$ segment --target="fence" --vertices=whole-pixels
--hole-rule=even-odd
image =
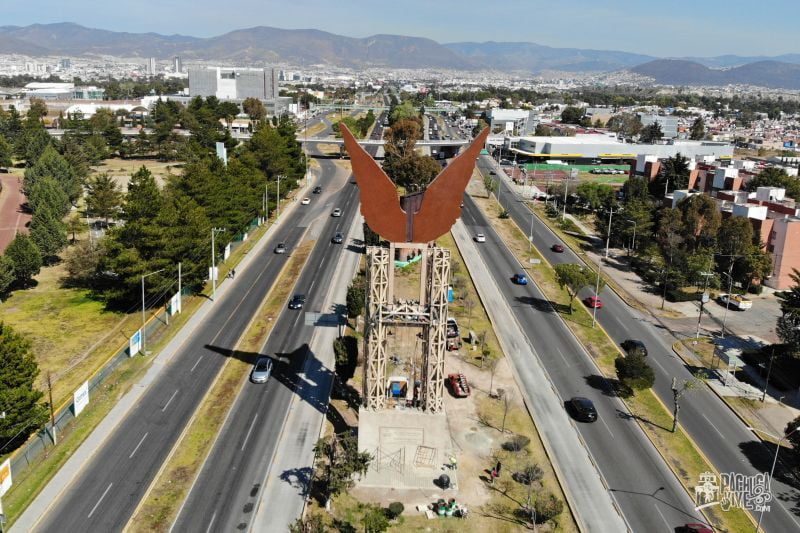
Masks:
[[[24,445],[13,452],[10,457],[10,463],[12,474],[15,484],[25,479],[24,472],[43,452],[54,445],[49,421],[46,426],[37,431]],[[93,396],[92,391],[96,390],[121,363],[129,358],[129,344],[125,343],[97,370],[88,378],[89,398]],[[166,307],[160,307],[145,323],[145,337],[149,343],[155,343],[163,336],[169,324]],[[62,433],[75,417],[74,401],[70,400],[55,411],[54,418],[56,436]],[[231,253],[244,243],[249,233],[260,225],[260,219],[253,219],[242,232],[236,234],[230,244],[231,248]],[[183,294],[190,294],[190,290],[184,287]],[[86,409],[92,408],[91,400]]]

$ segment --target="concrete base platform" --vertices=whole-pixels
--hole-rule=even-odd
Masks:
[[[405,409],[370,411],[362,408],[359,412],[359,434],[358,442],[359,450],[371,453],[375,457],[367,473],[359,483],[359,487],[373,487],[407,489],[419,488],[423,489],[440,488],[437,484],[440,475],[445,474],[450,478],[450,490],[457,490],[457,470],[452,470],[448,467],[452,448],[450,433],[445,413],[429,414],[415,410]]]

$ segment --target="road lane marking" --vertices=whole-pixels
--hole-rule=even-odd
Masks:
[[[701,413],[701,415],[706,421],[723,439],[725,438],[724,436],[716,427],[706,416],[706,415]]]
[[[258,416],[258,414],[256,414],[253,420],[247,433],[241,448],[241,452],[242,451],[244,450],[250,435],[252,431]]]
[[[110,483],[97,502],[88,515],[87,518],[91,518],[91,517],[102,501],[109,491],[113,484],[114,483]]]
[[[148,436],[149,432],[146,432],[139,442],[130,455],[129,458],[130,459],[134,456],[145,439]]]
[[[602,418],[598,416],[598,417],[608,431],[610,435],[614,438],[614,434],[613,433],[610,429],[608,425],[606,423]]]
[[[211,529],[216,517],[216,512],[214,512],[208,526],[206,530],[206,533],[208,533],[212,530]]]
[[[560,349],[557,347],[555,347],[556,350],[558,354],[564,361],[567,367],[571,366],[570,365],[570,364],[562,353]]]
[[[162,409],[162,412],[164,412],[170,404],[171,402],[177,394],[178,393],[178,389],[176,389],[176,390],[172,395],[168,401],[164,406]]]
[[[190,373],[194,371],[194,370],[198,365],[203,358],[202,354],[193,366],[190,371]]]
[[[668,531],[672,531],[674,530],[670,523],[669,523],[661,512],[657,505],[654,505],[655,508],[659,515],[662,519],[666,525],[668,529]]]

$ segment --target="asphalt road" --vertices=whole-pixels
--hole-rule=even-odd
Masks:
[[[738,473],[749,476],[764,472],[769,472],[775,452],[775,446],[763,444],[719,398],[704,386],[695,389],[685,395],[682,399],[679,422],[718,471],[724,473]],[[670,347],[676,340],[666,329],[654,324],[640,312],[628,306],[610,288],[605,288],[600,294],[604,307],[597,312],[597,320],[618,344],[627,339],[640,339],[647,345],[649,353],[648,359],[655,371],[656,379],[654,390],[665,405],[673,406],[673,395],[671,385],[673,376],[681,383],[692,378],[689,369]],[[764,513],[762,525],[765,531],[780,533],[800,530],[800,480],[779,467],[771,486],[775,497],[769,511]],[[550,248],[553,244],[561,242],[514,194],[501,179],[501,201],[515,222],[528,234],[532,228],[534,246],[553,264],[582,262],[565,244],[565,253],[554,253]],[[484,175],[493,169],[500,175],[500,170],[490,158],[482,155],[479,167]],[[594,293],[587,288],[580,295],[581,299]]]
[[[210,453],[172,528],[177,532],[246,530],[250,527],[258,500],[275,452],[282,438],[292,439],[300,447],[308,439],[317,439],[316,434],[283,435],[282,431],[293,395],[300,394],[302,401],[312,401],[322,413],[327,410],[327,393],[323,403],[307,382],[300,386],[298,376],[308,364],[322,366],[309,349],[314,327],[305,325],[304,312],[331,312],[322,308],[330,282],[340,258],[343,245],[331,244],[330,239],[337,230],[346,234],[359,208],[358,188],[348,177],[342,189],[318,211],[310,213],[310,217],[327,216],[320,238],[298,280],[294,292],[305,294],[308,299],[304,309],[297,311],[285,309],[278,319],[262,352],[272,357],[275,363],[274,374],[266,384],[246,384]],[[331,160],[320,159],[323,185],[338,169]],[[341,208],[344,216],[335,219],[328,214],[335,206]],[[382,128],[376,127],[372,137],[380,139]],[[316,383],[311,385],[326,388],[327,383]]]
[[[273,247],[280,241],[285,241],[290,249],[296,246],[305,229],[301,224],[305,213],[297,209],[284,224],[282,234],[271,238],[251,268],[239,273],[236,281],[219,300],[196,336],[186,342],[141,400],[98,451],[87,468],[75,479],[37,524],[37,531],[119,531],[125,526],[147,488],[228,356],[212,346],[233,348],[285,263],[287,256],[274,254]]]
[[[535,348],[558,393],[564,401],[576,395],[592,399],[598,411],[598,421],[591,424],[574,422],[622,513],[633,531],[672,531],[677,525],[697,521],[693,503],[619,399],[609,395],[600,387],[594,386],[598,372],[590,358],[535,285],[519,286],[511,283],[510,277],[521,270],[519,263],[502,242],[471,198],[466,196],[462,219],[472,233],[483,233],[488,241],[477,247],[531,343]]]

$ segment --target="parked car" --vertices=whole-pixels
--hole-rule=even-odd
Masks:
[[[285,254],[287,250],[286,247],[285,243],[281,242],[282,243],[278,243],[274,250],[274,253],[279,254]]]
[[[626,353],[630,355],[637,353],[643,356],[648,356],[648,351],[645,345],[642,341],[638,340],[631,339],[627,339],[621,343],[621,346]]]
[[[564,249],[563,245],[559,244],[553,244],[551,248],[552,251],[558,253],[563,253],[564,251]]]
[[[599,297],[595,296],[590,296],[583,300],[584,304],[591,308],[595,308],[599,309],[603,307],[602,301]]]
[[[340,208],[336,208],[332,210],[331,216],[336,217],[341,217],[342,213],[341,209]]]
[[[528,283],[528,279],[525,273],[517,273],[512,277],[512,281],[514,284],[523,285],[527,285]]]
[[[306,301],[306,296],[302,294],[295,294],[290,301],[287,308],[294,310],[302,309]]]
[[[333,237],[332,239],[332,243],[337,244],[342,244],[344,239],[344,235],[340,232],[336,232]]]
[[[270,377],[273,365],[271,359],[267,357],[259,357],[254,366],[251,372],[250,380],[254,383],[266,383]]]
[[[317,186],[312,190],[313,194],[319,194],[323,191],[322,190],[321,186]]]
[[[477,233],[474,239],[476,243],[484,243],[486,242],[486,238],[484,234],[480,233]]]
[[[448,338],[459,337],[459,328],[457,322],[454,318],[447,318],[447,326],[446,335]]]
[[[463,373],[454,373],[448,375],[448,381],[453,395],[460,398],[467,397],[470,395],[471,390],[466,378]]]
[[[594,422],[597,418],[597,411],[591,400],[583,397],[572,397],[567,403],[572,416],[577,420],[585,422]]]

